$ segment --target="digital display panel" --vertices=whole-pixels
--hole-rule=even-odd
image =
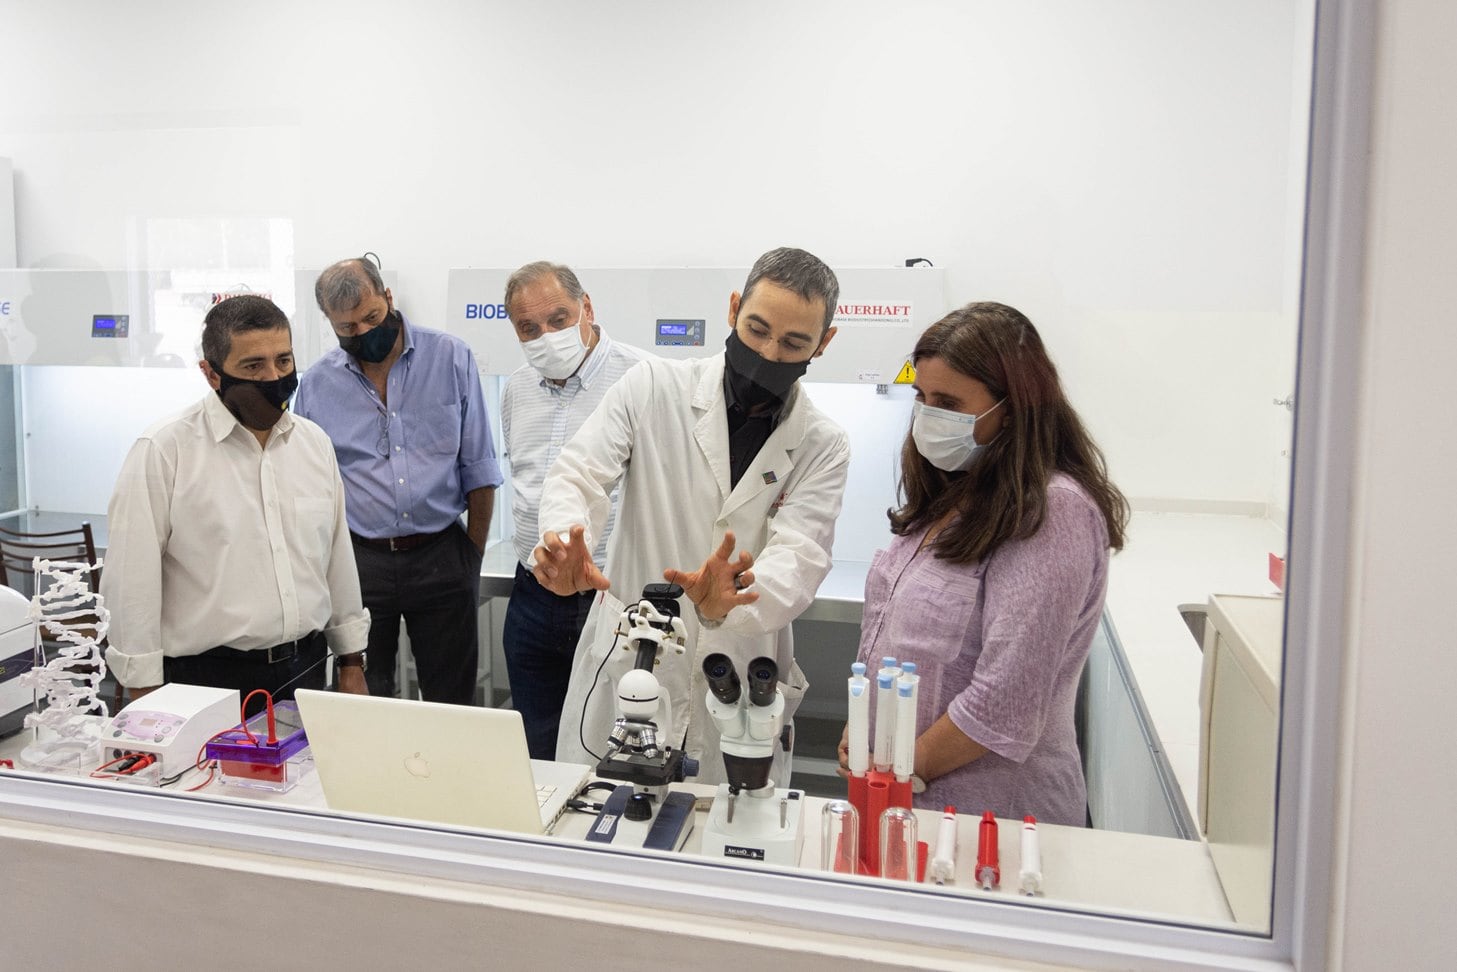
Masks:
[[[129,327],[129,315],[111,314],[104,314],[100,315],[93,315],[91,337],[96,338],[127,338]]]
[[[706,322],[702,319],[675,318],[671,319],[657,318],[656,323],[655,345],[659,347],[703,347]]]

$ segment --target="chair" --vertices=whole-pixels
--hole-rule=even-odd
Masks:
[[[48,560],[96,563],[97,557],[90,521],[83,521],[78,528],[47,533],[26,533],[0,527],[0,584],[19,590],[28,597],[34,595],[34,573],[31,561],[37,557]],[[89,586],[93,593],[100,591],[100,569],[88,573]],[[12,580],[12,573],[22,575]]]
[[[96,564],[97,555],[90,521],[83,521],[76,529],[43,533],[27,533],[0,527],[0,585],[11,587],[28,597],[33,597],[36,592],[33,560],[38,557],[45,560]],[[101,569],[96,569],[87,573],[88,586],[93,594],[99,593]],[[121,686],[117,684],[114,695],[114,708],[120,708],[122,696]]]

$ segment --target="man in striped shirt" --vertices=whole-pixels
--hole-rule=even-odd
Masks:
[[[562,597],[545,589],[526,566],[539,539],[538,508],[545,476],[563,447],[602,400],[608,388],[646,356],[644,352],[612,340],[596,323],[591,302],[571,268],[540,260],[520,268],[507,281],[504,303],[528,362],[508,377],[502,396],[502,430],[513,490],[514,541],[518,558],[514,587],[504,622],[503,640],[513,705],[523,716],[531,757],[550,760],[555,757],[557,732],[577,644],[595,594],[594,590]],[[598,542],[595,562],[603,562],[615,511]]]

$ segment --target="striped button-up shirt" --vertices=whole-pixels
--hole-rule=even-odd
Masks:
[[[529,364],[520,367],[508,377],[502,396],[502,430],[505,455],[509,463],[513,490],[514,544],[519,561],[526,566],[539,539],[538,510],[545,476],[565,445],[602,400],[607,390],[634,365],[648,356],[644,351],[611,340],[599,327],[600,339],[577,372],[560,386],[545,379]],[[606,543],[616,517],[616,497],[614,491],[612,512],[593,555],[599,567],[605,562]]]

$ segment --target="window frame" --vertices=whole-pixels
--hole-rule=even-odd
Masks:
[[[1363,286],[1375,13],[1374,0],[1318,0],[1316,8],[1294,447],[1271,934],[1263,936],[1164,921],[1059,908],[986,902],[904,888],[837,881],[812,873],[769,872],[645,853],[605,853],[585,846],[540,839],[455,833],[443,828],[374,822],[309,811],[99,787],[75,780],[0,774],[0,818],[159,840],[609,901],[619,901],[626,886],[640,907],[759,920],[769,911],[778,925],[855,936],[872,920],[879,936],[1030,960],[1100,967],[1229,968],[1325,967],[1333,892],[1332,851],[1336,838],[1337,733],[1347,631],[1345,615],[1351,541],[1350,501],[1355,468],[1353,441]]]

